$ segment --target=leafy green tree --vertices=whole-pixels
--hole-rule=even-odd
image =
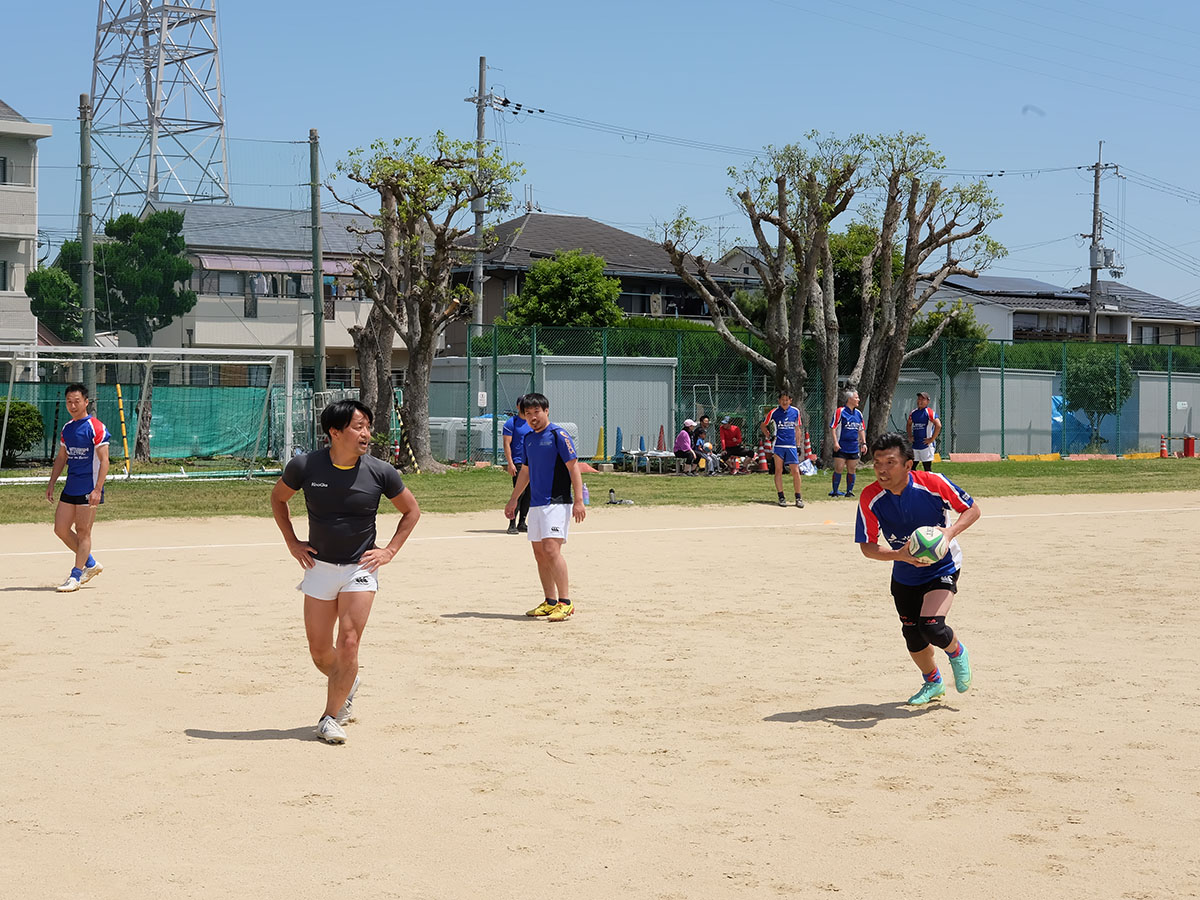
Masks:
[[[27,275],[25,291],[32,301],[30,305],[32,313],[58,336],[69,342],[82,342],[82,319],[79,281],[63,269],[56,267],[40,267]]]
[[[168,326],[176,318],[190,312],[196,304],[196,293],[186,287],[194,268],[184,255],[183,214],[172,209],[150,213],[144,220],[127,213],[105,223],[105,239],[94,246],[95,277],[94,286],[96,327],[100,331],[125,331],[132,334],[138,347],[150,347],[154,333]],[[55,268],[69,276],[73,289],[69,290],[63,277],[48,270],[32,273],[26,288],[34,314],[46,318],[61,336],[82,340],[81,314],[82,245],[76,240],[63,244]],[[152,415],[152,393],[148,390],[139,403],[135,459],[149,460],[149,431]]]
[[[30,450],[44,435],[44,423],[40,411],[35,405],[20,400],[12,400],[7,403],[8,422],[2,462],[5,467],[14,466],[17,454]],[[5,416],[5,407],[0,405],[0,421]]]
[[[1066,382],[1063,393],[1065,410],[1069,412],[1083,412],[1087,418],[1091,429],[1091,447],[1097,449],[1106,441],[1100,435],[1101,424],[1106,417],[1117,413],[1131,396],[1133,384],[1133,370],[1125,354],[1118,355],[1108,348],[1094,345],[1069,349],[1066,365]]]
[[[364,324],[349,329],[360,371],[362,402],[373,410],[376,430],[387,435],[395,400],[391,376],[393,339],[398,335],[409,349],[400,419],[419,467],[437,472],[445,468],[433,458],[429,427],[429,384],[438,337],[453,319],[470,315],[474,298],[469,288],[451,284],[452,267],[469,259],[474,246],[463,241],[473,229],[472,203],[486,199],[494,207],[503,207],[511,200],[509,186],[524,171],[519,163],[506,163],[499,147],[483,157],[476,157],[476,143],[450,139],[440,131],[430,140],[407,138],[374,141],[367,150],[354,149],[337,166],[336,172],[378,196],[379,208],[371,210],[349,199],[340,201],[373,220],[369,229],[350,228],[364,237],[353,264],[357,279],[373,302]]]
[[[556,252],[553,258],[536,260],[524,278],[520,293],[506,300],[506,313],[497,320],[497,324],[521,326],[534,325],[596,327],[618,325],[625,316],[617,302],[621,292],[620,279],[604,276],[605,261],[602,257],[575,250]]]

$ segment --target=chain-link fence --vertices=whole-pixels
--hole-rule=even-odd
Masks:
[[[582,457],[610,460],[622,450],[671,447],[684,419],[710,416],[709,438],[716,443],[718,422],[727,415],[741,428],[746,445],[757,441],[758,424],[776,401],[773,377],[705,326],[590,328],[472,326],[467,356],[437,359],[432,376],[430,411],[434,454],[442,459],[503,461],[501,429],[520,395],[535,390],[549,396],[552,419],[573,434]],[[1193,417],[1200,400],[1200,347],[941,339],[909,360],[902,370],[889,416],[888,428],[903,431],[919,391],[926,391],[943,428],[937,447],[942,454],[1036,455],[1123,454],[1159,451],[1161,436],[1180,440],[1200,427]],[[828,438],[826,426],[834,410],[824,408],[821,376],[812,342],[806,345],[805,426],[818,453]],[[841,358],[847,366],[857,351],[857,338],[843,338]],[[739,334],[762,353],[766,348]]]

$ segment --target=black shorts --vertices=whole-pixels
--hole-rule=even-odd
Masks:
[[[697,457],[695,451],[688,451],[676,450],[674,453],[676,458],[694,461]]]
[[[846,460],[860,460],[860,453],[856,452],[846,452],[839,450],[833,452],[833,458],[840,458]]]
[[[957,583],[961,570],[956,570],[951,574],[938,577],[919,585],[908,585],[902,584],[893,579],[891,583],[891,592],[897,612],[901,620],[914,621],[920,617],[924,598],[930,592],[941,590],[949,590],[953,593],[957,593]]]
[[[72,505],[89,505],[89,494],[80,495],[68,494],[64,492],[60,494],[60,502],[66,503]],[[100,503],[104,503],[104,493],[102,489]]]

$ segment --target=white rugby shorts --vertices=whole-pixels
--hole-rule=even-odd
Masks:
[[[931,443],[925,449],[913,449],[914,460],[918,462],[933,462],[935,454],[935,445]]]
[[[317,599],[333,601],[343,592],[375,592],[379,589],[376,573],[368,571],[357,563],[347,564],[334,564],[314,559],[314,567],[305,570],[301,583],[297,585],[297,590]]]
[[[572,517],[572,504],[549,504],[530,508],[527,520],[529,541],[536,542],[549,538],[567,540],[568,527]]]

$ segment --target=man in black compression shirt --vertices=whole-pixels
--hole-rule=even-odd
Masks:
[[[329,440],[329,447],[290,460],[271,494],[272,513],[290,551],[303,568],[304,617],[311,658],[318,669],[327,677],[327,703],[317,726],[317,736],[329,743],[345,743],[344,724],[352,718],[354,696],[358,688],[358,647],[378,586],[376,570],[391,561],[410,535],[420,516],[419,505],[394,468],[369,455],[372,417],[370,409],[356,400],[342,400],[328,406],[321,414],[321,425]],[[386,496],[402,515],[395,533],[385,548],[376,547],[376,517],[381,497]],[[307,541],[295,536],[287,501],[303,489],[309,524]]]

